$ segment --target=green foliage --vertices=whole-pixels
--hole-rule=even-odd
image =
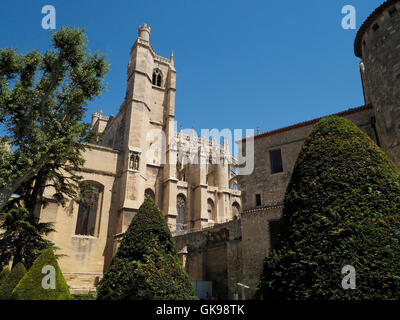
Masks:
[[[99,284],[97,298],[99,300],[134,300],[138,299],[159,300],[189,300],[196,298],[191,282],[178,257],[175,245],[170,231],[160,211],[152,199],[148,198],[142,205],[132,221],[127,231],[124,235],[119,248],[108,270]]]
[[[49,199],[42,198],[45,186],[51,186],[54,193],[51,199],[64,206],[68,198],[76,198],[79,192],[79,183],[83,178],[78,174],[84,162],[82,154],[86,148],[85,143],[94,139],[94,134],[90,129],[90,125],[82,121],[86,111],[87,104],[101,94],[105,87],[103,81],[109,66],[104,56],[97,53],[91,54],[86,46],[87,39],[82,30],[64,27],[52,34],[52,48],[43,53],[34,50],[24,54],[17,54],[15,49],[8,48],[0,49],[0,128],[3,135],[0,139],[0,145],[5,142],[10,146],[10,151],[0,147],[0,210],[4,205],[4,200],[9,198],[10,193],[17,193],[21,197],[10,202],[8,208],[22,204],[30,211],[34,210],[38,201],[46,205]]]
[[[33,265],[21,280],[12,292],[11,300],[69,300],[70,296],[69,288],[66,282],[53,252],[51,249],[47,249],[36,259]],[[44,266],[53,266],[55,270],[56,281],[55,282],[55,289],[50,288],[44,289],[42,285],[42,281],[46,274],[41,272]],[[46,271],[48,275],[50,273]]]
[[[364,133],[348,120],[337,117],[328,117],[317,123],[304,143],[295,165],[292,176],[285,195],[280,237],[278,245],[265,260],[264,268],[258,291],[258,297],[264,299],[398,299],[400,286],[400,172],[384,152]],[[356,290],[344,290],[341,285],[344,275],[341,271],[344,265],[353,265],[356,270]]]
[[[11,271],[10,271],[9,267],[7,267],[3,269],[0,273],[0,286],[5,282]]]
[[[27,268],[31,267],[34,261],[40,254],[44,250],[50,248],[57,249],[50,240],[45,239],[45,236],[54,231],[52,223],[43,222],[39,222],[35,216],[25,208],[17,208],[5,213],[0,213],[0,229],[6,230],[0,236],[0,267],[8,264],[11,259],[13,259],[13,265],[22,262]]]
[[[23,264],[22,263],[18,263],[11,271],[7,278],[4,282],[0,287],[0,300],[9,300],[11,296],[13,290],[17,285],[26,272],[26,270]]]

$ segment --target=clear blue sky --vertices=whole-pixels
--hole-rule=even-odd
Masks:
[[[171,50],[174,50],[177,75],[176,113],[178,122],[186,128],[242,128],[256,128],[259,124],[262,132],[362,105],[363,100],[358,62],[353,52],[353,43],[357,30],[345,30],[341,26],[342,15],[341,10],[344,5],[353,5],[357,11],[357,29],[366,18],[384,0],[340,0],[330,1],[312,0],[260,1],[215,0],[211,1],[175,0],[117,0],[113,1],[91,0],[23,0],[2,0],[0,15],[1,32],[0,47],[16,46],[21,53],[35,48],[43,51],[49,46],[50,32],[41,28],[42,6],[49,4],[56,6],[57,30],[62,26],[86,27],[90,50],[97,50],[108,55],[111,67],[106,79],[108,86],[107,92],[90,105],[86,119],[90,121],[91,113],[102,108],[106,115],[117,113],[125,95],[126,71],[130,49],[137,36],[138,24],[147,23],[152,27],[150,41],[157,54],[169,58]]]

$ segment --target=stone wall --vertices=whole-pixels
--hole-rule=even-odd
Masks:
[[[240,243],[241,235],[240,220],[235,220],[196,232],[193,232],[182,235],[176,236],[175,239],[178,251],[186,249],[187,253],[185,267],[191,280],[213,281],[213,296],[219,299],[233,299],[233,293],[236,292],[234,287],[236,283],[240,281],[242,263]]]
[[[264,259],[273,246],[274,236],[270,229],[275,228],[273,232],[279,232],[277,228],[281,215],[283,198],[298,154],[305,139],[319,119],[309,121],[262,135],[255,139],[255,170],[250,176],[239,176],[239,182],[242,189],[242,203],[244,210],[239,219],[197,232],[190,233],[175,237],[179,251],[187,247],[186,268],[191,280],[198,280],[213,281],[214,295],[222,299],[232,299],[235,293],[240,293],[237,283],[242,283],[250,287],[246,292],[246,298],[253,298],[262,272]],[[373,126],[373,108],[368,105],[363,107],[347,110],[336,115],[345,117],[353,122],[376,142],[376,132]],[[283,172],[272,174],[270,168],[269,151],[280,147],[282,152]],[[256,208],[254,196],[258,193],[262,195],[262,205]]]
[[[270,222],[279,221],[282,209],[281,205],[267,208],[250,211],[242,213],[241,223],[242,235],[241,245],[243,266],[242,273],[242,283],[250,287],[246,294],[250,299],[254,296],[254,292],[258,284],[263,267],[264,260],[271,248],[271,241]]]
[[[241,218],[200,231],[174,237],[178,251],[186,251],[185,268],[191,280],[213,281],[213,296],[222,299],[233,299],[235,293],[240,293],[240,289],[236,284],[240,282],[251,287],[246,290],[246,297],[251,299],[254,295],[254,291],[257,286],[262,270],[264,259],[271,247],[270,227],[269,222],[279,220],[281,213],[281,206],[242,213]]]
[[[91,181],[103,186],[103,191],[100,197],[98,213],[96,219],[95,231],[93,235],[75,235],[79,208],[79,204],[72,200],[68,202],[65,208],[58,206],[54,201],[40,211],[40,218],[42,222],[53,222],[56,232],[49,234],[48,238],[53,241],[61,249],[56,253],[66,255],[58,260],[72,293],[95,291],[96,285],[101,278],[112,257],[112,238],[115,233],[117,212],[115,200],[116,188],[116,179],[115,175],[118,152],[109,148],[93,146],[84,153],[86,162],[82,174],[85,181]],[[44,191],[46,197],[51,198],[53,189],[48,188]]]
[[[255,197],[256,193],[261,195],[261,203],[260,207],[276,205],[282,201],[293,170],[296,159],[303,143],[315,124],[320,119],[317,119],[302,123],[292,126],[268,132],[255,136],[254,143],[254,169],[251,175],[238,176],[242,194],[242,205],[244,211],[256,208]],[[373,112],[371,106],[360,107],[336,114],[339,116],[343,116],[352,121],[372,138],[376,141],[375,134],[371,124],[371,119]],[[283,171],[278,173],[271,173],[270,156],[270,151],[280,149],[282,155]]]
[[[400,166],[400,133],[399,129],[400,115],[400,19],[400,1],[390,1],[369,18],[360,30],[358,37],[362,36],[359,50],[361,51],[362,65],[361,71],[363,76],[366,99],[373,104],[380,140],[383,148],[397,165]]]
[[[319,119],[310,121],[256,136],[254,143],[255,165],[253,173],[247,176],[239,176],[239,183],[241,187],[243,211],[241,215],[241,240],[238,246],[240,249],[231,260],[237,259],[241,261],[241,272],[237,277],[246,285],[251,286],[247,293],[248,298],[253,296],[262,272],[263,262],[271,247],[271,222],[278,221],[281,215],[283,199],[299,152],[305,139]],[[370,106],[365,106],[336,114],[345,117],[352,121],[376,141],[376,137],[371,120],[374,112]],[[270,165],[269,150],[281,149],[283,166],[282,172],[272,174]],[[261,195],[261,205],[256,207],[255,198],[256,193]]]

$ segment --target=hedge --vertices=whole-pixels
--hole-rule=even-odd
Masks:
[[[176,300],[197,299],[191,282],[178,257],[176,247],[170,231],[160,211],[153,200],[149,198],[142,204],[123,237],[119,248],[108,270],[98,286],[97,300],[134,300],[138,299],[157,300]]]
[[[9,300],[11,296],[13,290],[17,285],[26,272],[26,269],[22,263],[18,263],[11,271],[7,278],[4,282],[0,287],[0,300]]]
[[[286,191],[277,248],[271,252],[265,260],[263,272],[257,294],[260,299],[398,299],[400,295],[400,171],[380,148],[363,132],[350,121],[339,117],[332,116],[323,119],[317,123],[304,143],[295,164],[291,179]],[[342,280],[346,274],[342,274],[342,268],[347,265],[354,266],[356,273],[356,288],[345,290],[342,286]]]
[[[10,271],[9,267],[5,267],[0,273],[0,286],[5,282],[11,271]]]
[[[32,266],[15,288],[12,293],[11,300],[69,300],[70,296],[69,288],[65,280],[57,261],[52,249],[47,249],[35,260]],[[55,272],[55,288],[46,288],[42,282],[46,284],[52,284],[48,279],[42,280],[47,276],[51,275],[50,271],[42,268],[46,266],[50,266],[54,268]]]

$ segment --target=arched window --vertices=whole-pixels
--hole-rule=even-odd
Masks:
[[[161,87],[162,81],[162,72],[158,69],[156,69],[153,71],[152,84],[157,86],[160,87]]]
[[[214,202],[210,199],[208,199],[207,202],[207,206],[209,219],[215,222],[217,222],[217,219],[215,209]]]
[[[82,199],[79,205],[78,214],[75,233],[77,235],[82,235],[97,236],[100,222],[102,201],[104,188],[102,185],[95,182],[86,182],[81,189],[81,197]]]
[[[152,189],[149,188],[145,190],[145,194],[144,195],[145,199],[150,198],[154,200],[155,202],[155,194]]]
[[[235,201],[232,205],[232,217],[239,217],[240,213],[240,205]]]
[[[134,170],[139,170],[139,164],[140,158],[139,153],[135,152],[130,152],[129,165],[129,169]]]
[[[176,203],[177,209],[176,228],[178,230],[184,230],[185,219],[186,199],[184,195],[180,194],[177,197],[177,205]]]

